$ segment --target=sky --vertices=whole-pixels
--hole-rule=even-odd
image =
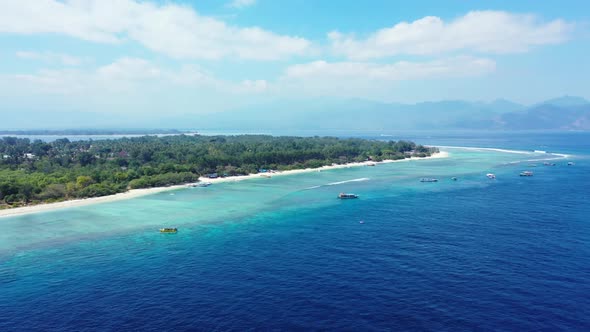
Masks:
[[[50,112],[60,110],[106,114],[202,114],[226,111],[249,105],[320,98],[363,99],[381,102],[412,103],[441,100],[493,101],[499,97],[528,105],[565,94],[590,98],[590,1],[431,1],[230,0],[224,1],[164,0],[0,0],[0,117],[16,116],[21,111]]]

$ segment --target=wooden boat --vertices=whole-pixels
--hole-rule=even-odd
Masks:
[[[177,233],[178,229],[176,228],[162,228],[158,231],[160,231],[160,233]]]

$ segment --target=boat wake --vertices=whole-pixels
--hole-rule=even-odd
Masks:
[[[371,180],[368,178],[356,178],[358,179],[353,179],[349,180],[334,182],[322,185],[319,185],[306,188],[303,190],[310,190],[328,186],[333,186],[347,183],[356,182],[361,182]]]
[[[359,179],[355,179],[343,181],[335,182],[327,184],[327,186],[331,186],[336,185],[353,182],[359,182],[371,180],[368,178],[357,178]]]

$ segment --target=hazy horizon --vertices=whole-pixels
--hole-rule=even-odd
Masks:
[[[579,0],[556,3],[490,1],[485,4],[427,1],[412,2],[374,1],[359,3],[244,0],[210,1],[173,0],[69,1],[4,1],[0,5],[0,87],[2,128],[30,128],[31,124],[64,127],[117,125],[117,117],[124,127],[129,123],[151,127],[162,120],[176,118],[180,125],[188,118],[231,112],[236,119],[249,117],[251,109],[274,103],[313,103],[317,100],[367,101],[386,104],[395,103],[412,104],[434,101],[460,100],[488,103],[501,99],[528,106],[553,98],[568,95],[590,99],[587,83],[590,72],[586,57],[590,50],[588,27],[590,4]],[[177,127],[172,120],[165,127]]]
[[[471,129],[508,130],[521,129],[538,130],[542,129],[590,130],[590,101],[576,96],[564,96],[526,105],[520,104],[504,99],[498,99],[491,102],[472,102],[460,100],[446,100],[416,103],[387,103],[368,100],[321,97],[305,100],[277,100],[255,105],[245,105],[225,112],[197,114],[191,113],[173,114],[163,111],[157,116],[144,116],[122,113],[114,116],[99,112],[80,112],[63,110],[48,112],[22,111],[14,113],[0,123],[0,130],[53,130],[76,129],[177,129],[203,131],[209,130],[251,132],[279,132],[309,130],[316,132],[342,130],[376,131],[385,130],[420,130]]]

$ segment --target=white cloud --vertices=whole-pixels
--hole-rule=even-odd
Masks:
[[[16,56],[22,59],[41,61],[49,63],[55,63],[64,65],[69,66],[78,66],[87,60],[82,58],[73,56],[67,54],[50,52],[20,51],[16,52]]]
[[[267,81],[265,80],[243,80],[237,90],[243,92],[263,92],[267,90],[269,86]]]
[[[126,57],[118,59],[112,63],[88,70],[73,69],[51,70],[42,70],[34,74],[5,76],[0,78],[12,86],[33,95],[40,94],[78,96],[102,96],[107,99],[113,96],[124,96],[128,99],[138,98],[161,99],[177,90],[194,91],[194,98],[217,96],[220,103],[235,102],[247,97],[262,96],[290,97],[295,96],[339,96],[384,99],[394,90],[396,85],[412,80],[429,80],[481,76],[493,72],[495,68],[495,62],[489,59],[463,56],[424,62],[410,62],[402,61],[389,64],[358,62],[335,62],[317,61],[289,66],[278,80],[255,79],[236,81],[221,80],[197,65],[188,64],[176,69],[166,69],[144,59]],[[239,97],[234,101],[232,97]]]
[[[255,4],[256,4],[256,0],[233,0],[227,4],[227,7],[239,9],[251,6]]]
[[[444,22],[440,17],[428,16],[410,23],[402,22],[391,27],[378,30],[362,40],[351,35],[345,35],[337,31],[330,32],[328,36],[333,50],[336,54],[344,55],[351,59],[361,60],[372,59],[403,54],[423,55],[434,54],[465,50],[483,53],[513,53],[524,52],[535,46],[550,44],[557,44],[567,40],[573,28],[572,24],[559,19],[548,22],[543,22],[534,15],[522,15],[499,11],[472,11],[449,22]]]
[[[19,91],[24,92],[29,96],[39,93],[56,94],[75,94],[86,90],[89,83],[89,76],[81,70],[74,69],[50,70],[44,69],[32,74],[24,74],[8,75],[1,77],[3,82],[8,84]]]
[[[185,65],[176,70],[168,69],[163,69],[151,62],[140,58],[123,57],[109,64],[89,70],[72,69],[50,70],[44,69],[32,74],[5,75],[0,77],[4,82],[13,82],[15,87],[21,86],[20,90],[27,91],[31,93],[70,95],[127,93],[134,92],[145,94],[155,92],[164,93],[176,87],[192,88],[198,90],[209,90],[227,94],[261,93],[267,89],[267,82],[263,80],[246,80],[239,82],[233,82],[219,79],[196,65]]]
[[[360,62],[336,62],[316,61],[304,64],[299,64],[288,67],[285,72],[284,79],[310,80],[332,80],[336,81],[345,80],[399,81],[404,80],[429,79],[476,76],[487,74],[495,70],[495,62],[491,59],[467,57],[463,56],[427,62],[412,62],[402,61],[390,64],[383,64]]]
[[[61,34],[89,41],[105,43],[120,43],[133,40],[156,52],[162,53],[175,58],[202,59],[218,59],[226,57],[260,60],[271,60],[304,54],[310,47],[311,43],[304,38],[277,34],[257,27],[241,27],[231,26],[220,20],[200,15],[189,7],[167,3],[160,5],[150,2],[131,0],[67,0],[63,1],[51,0],[21,0],[17,1],[0,1],[0,33],[33,34],[48,33]]]
[[[436,80],[447,86],[452,83],[454,79],[474,78],[484,76],[494,72],[496,65],[494,61],[486,58],[479,58],[463,56],[423,62],[415,62],[401,61],[387,64],[349,61],[339,62],[316,61],[308,63],[295,65],[288,67],[273,88],[278,93],[285,96],[330,97],[336,97],[370,99],[390,102],[399,101],[400,97],[399,93],[408,85],[419,86],[422,82],[427,86],[432,86]]]
[[[144,80],[158,78],[163,74],[160,69],[144,59],[124,57],[110,64],[101,67],[96,70],[97,76],[105,80],[119,81],[122,80]]]

